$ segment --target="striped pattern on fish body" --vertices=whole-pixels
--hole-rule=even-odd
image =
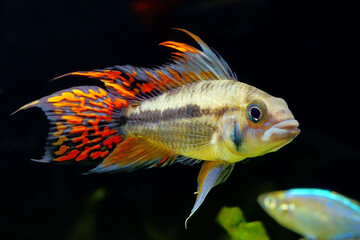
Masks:
[[[200,45],[201,50],[183,43],[168,41],[159,44],[174,49],[172,62],[153,69],[135,67],[128,65],[111,67],[106,69],[72,72],[59,77],[75,75],[98,79],[104,84],[105,89],[94,86],[75,87],[57,92],[25,105],[20,110],[32,107],[40,107],[48,117],[51,126],[46,145],[44,157],[39,162],[52,162],[95,160],[102,162],[89,172],[131,171],[141,168],[161,167],[177,162],[191,165],[203,161],[198,178],[197,198],[189,217],[197,210],[204,200],[211,188],[226,180],[233,168],[235,163],[249,157],[254,157],[275,151],[292,141],[299,133],[298,124],[284,100],[272,96],[254,87],[237,81],[235,75],[225,61],[215,53],[197,36],[185,30],[179,29],[192,37]]]

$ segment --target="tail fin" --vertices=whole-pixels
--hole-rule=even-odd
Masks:
[[[117,98],[110,93],[99,87],[93,86],[83,86],[63,90],[30,103],[22,107],[17,111],[33,107],[40,107],[45,113],[50,122],[50,129],[45,148],[45,154],[41,160],[35,160],[40,162],[63,161],[70,161],[68,160],[80,161],[88,159],[93,160],[101,160],[108,156],[123,139],[120,130],[120,126],[124,123],[122,109],[128,105],[127,99]]]

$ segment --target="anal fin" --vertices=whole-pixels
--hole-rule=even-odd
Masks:
[[[233,163],[226,163],[222,161],[208,161],[204,162],[199,173],[198,178],[198,184],[197,197],[194,205],[189,216],[185,221],[185,228],[187,228],[187,222],[189,219],[201,205],[209,192],[212,188],[221,183],[225,181],[231,173],[235,164]]]
[[[90,173],[95,172],[99,173],[100,172],[125,171],[132,171],[141,168],[161,167],[167,165],[171,164],[175,161],[176,156],[167,150],[162,148],[158,146],[155,146],[146,140],[141,138],[134,137],[128,136],[124,141],[119,144],[116,148],[109,156],[105,158],[103,162],[96,167],[90,171]]]

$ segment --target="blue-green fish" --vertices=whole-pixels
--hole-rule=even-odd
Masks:
[[[326,190],[316,189],[292,189],[285,191],[279,191],[263,194],[258,197],[258,201],[264,210],[279,223],[285,227],[304,236],[308,239],[327,240],[333,240],[348,239],[360,236],[360,204],[357,202],[335,192]]]

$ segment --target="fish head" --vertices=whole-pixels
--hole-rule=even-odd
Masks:
[[[237,117],[237,122],[239,123],[239,127],[234,129],[234,131],[239,131],[233,135],[237,136],[239,144],[238,144],[237,149],[239,152],[247,157],[254,157],[266,154],[267,153],[276,151],[293,140],[300,132],[298,128],[299,124],[289,109],[287,104],[283,99],[274,97],[264,93],[256,95],[255,93],[247,103],[243,105]]]
[[[296,203],[286,197],[285,191],[276,191],[273,192],[262,194],[257,198],[258,202],[263,209],[273,218],[279,223],[288,228],[292,229],[295,221],[296,221],[296,216],[297,212],[296,207]]]

